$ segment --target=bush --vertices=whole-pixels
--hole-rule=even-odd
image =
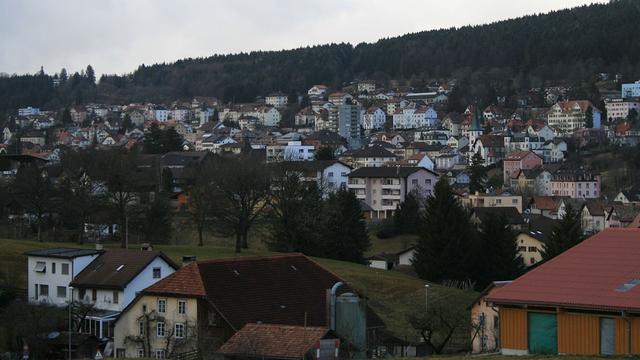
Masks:
[[[376,225],[375,229],[375,233],[378,238],[381,239],[386,239],[394,237],[396,235],[395,226],[393,219],[386,219]]]

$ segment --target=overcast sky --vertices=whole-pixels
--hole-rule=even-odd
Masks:
[[[562,0],[332,0],[104,0],[0,0],[0,72],[13,73],[34,73],[43,65],[47,73],[57,72],[64,66],[70,72],[80,70],[90,63],[98,74],[131,72],[141,63],[171,62],[182,58],[243,51],[285,49],[308,45],[335,42],[370,42],[381,38],[430,29],[482,23],[602,1]]]

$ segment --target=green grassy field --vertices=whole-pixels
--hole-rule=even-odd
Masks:
[[[327,259],[314,258],[315,261],[344,279],[351,285],[368,298],[369,304],[383,319],[392,333],[399,337],[415,340],[417,335],[406,320],[409,313],[422,310],[424,305],[424,281],[399,272],[376,270],[363,265]],[[78,247],[75,243],[41,243],[33,241],[0,239],[0,271],[17,276],[16,280],[20,288],[26,288],[26,257],[23,252],[36,249],[55,247]],[[251,249],[240,254],[235,254],[231,245],[217,240],[214,244],[209,242],[203,247],[188,245],[155,245],[153,249],[162,251],[179,263],[183,255],[195,255],[200,260],[240,256],[259,255],[270,254],[264,247],[257,244]],[[407,239],[382,239],[371,238],[376,252],[384,251],[391,252],[396,252],[404,248]],[[471,302],[476,293],[463,292],[434,285],[431,289],[433,296],[448,295],[458,291],[461,296],[469,297]],[[107,247],[114,247],[118,244],[108,244]],[[88,248],[94,245],[83,245]]]

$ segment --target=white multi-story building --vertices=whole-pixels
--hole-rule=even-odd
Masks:
[[[559,102],[552,106],[548,113],[548,125],[557,129],[563,133],[572,133],[577,130],[585,128],[585,119],[587,111],[590,107],[592,109],[593,119],[593,128],[597,129],[601,127],[601,112],[588,100],[575,100],[573,101],[565,101]]]
[[[622,85],[621,97],[623,98],[636,97],[640,97],[640,80],[633,83],[623,84]]]
[[[267,162],[296,161],[310,161],[315,159],[315,149],[313,145],[303,145],[301,141],[290,141],[285,145],[280,144],[268,145],[266,147],[266,152]]]
[[[266,96],[265,100],[265,104],[276,107],[285,107],[288,103],[288,97],[286,94],[279,92],[275,93],[273,93]]]
[[[324,85],[315,85],[309,89],[308,92],[308,96],[311,98],[322,98],[326,93],[328,89],[328,87]]]
[[[434,127],[438,125],[438,113],[431,107],[424,107],[408,106],[404,108],[397,109],[393,116],[393,125],[394,129],[409,129]]]
[[[369,80],[365,80],[363,81],[358,82],[357,87],[359,93],[361,93],[366,92],[370,94],[376,91],[376,86],[375,81]]]
[[[386,116],[385,112],[381,109],[377,107],[370,107],[366,112],[363,117],[363,128],[366,130],[375,130],[382,129],[386,121]]]
[[[606,100],[605,105],[607,113],[607,117],[610,119],[626,119],[631,109],[635,109],[636,111],[640,112],[640,99],[636,98],[628,98],[624,99],[614,99]]]
[[[69,286],[74,277],[78,275],[85,267],[101,254],[101,251],[86,249],[56,248],[31,251],[26,253],[27,257],[28,299],[29,303],[44,303],[59,306],[66,306],[71,300],[71,293]]]
[[[39,108],[31,107],[28,107],[24,108],[19,108],[18,111],[18,115],[21,116],[35,116],[40,114],[40,110]]]

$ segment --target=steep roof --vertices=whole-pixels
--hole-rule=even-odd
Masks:
[[[80,272],[76,278],[71,282],[71,286],[82,288],[123,289],[156,258],[160,257],[175,269],[179,267],[173,261],[161,252],[123,249],[109,249],[103,253]]]
[[[531,215],[526,218],[527,228],[521,232],[542,242],[546,242],[549,238],[552,233],[559,222],[559,220],[552,219],[541,215]]]
[[[206,295],[206,291],[200,275],[199,268],[195,262],[185,266],[162,280],[157,282],[144,290],[144,293],[153,294],[174,294],[195,297],[203,297]]]
[[[238,356],[244,358],[291,359],[303,359],[307,353],[314,348],[321,339],[325,338],[330,331],[324,327],[312,327],[264,324],[257,324],[251,323],[246,325],[231,337],[217,352],[229,356]]]
[[[517,152],[513,152],[504,160],[507,161],[519,161],[525,158],[530,155],[536,156],[537,157],[541,159],[538,155],[531,151],[515,151]]]
[[[327,326],[326,307],[326,290],[331,288],[336,282],[344,280],[320,266],[302,254],[287,254],[285,255],[242,257],[203,261],[183,267],[170,276],[158,282],[144,291],[168,294],[174,293],[192,296],[202,296],[204,290],[205,297],[229,324],[236,330],[249,323],[257,323],[295,325],[301,325],[305,323],[309,326]],[[368,311],[367,318],[368,327],[384,326],[382,321],[373,311]],[[346,286],[342,286],[338,294],[352,290]]]
[[[384,158],[395,158],[396,156],[382,146],[378,145],[373,145],[375,146],[366,147],[362,149],[354,150],[348,152],[343,155],[347,156],[351,156],[357,158],[377,157]]]
[[[557,210],[559,206],[561,201],[561,197],[547,196],[534,196],[531,201],[531,203],[535,204],[536,208],[542,210]]]
[[[524,220],[522,216],[515,207],[476,207],[472,209],[472,214],[476,216],[481,222],[485,222],[491,216],[503,217],[511,225],[516,225],[523,224]]]
[[[500,304],[523,304],[557,306],[585,309],[640,311],[640,286],[640,263],[637,259],[640,255],[640,229],[610,229],[602,231],[522,276],[503,288],[496,290],[488,300]]]

